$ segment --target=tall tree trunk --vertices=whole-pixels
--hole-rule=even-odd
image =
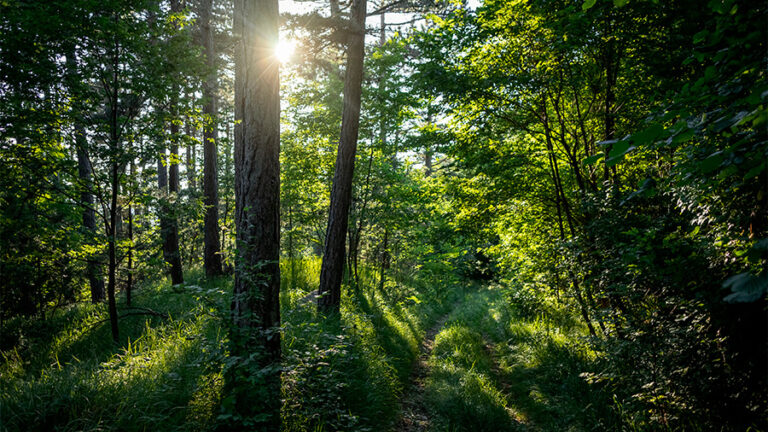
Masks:
[[[117,262],[116,257],[117,223],[117,210],[119,186],[119,163],[117,154],[119,150],[118,126],[118,103],[119,63],[118,52],[120,51],[116,40],[113,49],[111,66],[112,78],[110,100],[110,145],[113,151],[111,159],[111,200],[109,208],[109,217],[106,227],[108,238],[108,282],[107,286],[108,308],[113,341],[118,344],[119,338],[118,319],[115,296]],[[114,20],[118,22],[118,16],[114,15]]]
[[[83,186],[80,197],[83,207],[83,227],[93,235],[96,236],[96,222],[94,206],[95,201],[90,191],[91,180],[92,174],[90,161],[88,155],[84,128],[78,124],[75,129],[77,144],[78,174]],[[92,302],[97,303],[103,301],[105,296],[105,288],[100,265],[97,258],[89,257],[86,269],[87,275],[89,282]]]
[[[169,194],[169,172],[166,167],[165,156],[163,153],[158,160],[158,187],[160,191],[160,222],[161,234],[163,245],[163,256],[166,263],[170,265],[170,274],[173,285],[183,283],[183,276],[181,272],[181,263],[180,256],[178,252],[178,229],[175,221],[175,217],[170,216],[172,211]]]
[[[131,196],[128,206],[128,236],[129,240],[128,251],[128,260],[126,294],[126,305],[130,307],[132,301],[133,279],[133,252],[134,248],[133,241],[133,200],[134,188],[132,187],[130,192]],[[136,174],[135,161],[131,159],[130,166],[130,181],[132,182]]]
[[[430,149],[430,144],[428,143],[425,149],[424,157],[425,169],[425,177],[431,176],[433,172],[433,151],[431,147]],[[431,100],[428,107],[427,118],[427,123],[431,126],[433,121],[433,117],[431,109]]]
[[[318,309],[325,313],[338,313],[340,308],[341,284],[344,269],[345,243],[347,230],[360,116],[360,105],[363,69],[366,4],[366,0],[353,0],[348,40],[347,61],[345,80],[341,135],[336,160],[324,254],[322,262],[319,288]]]
[[[92,181],[92,167],[87,148],[88,144],[85,129],[80,121],[76,121],[74,126],[76,150],[78,166],[78,174],[81,184],[80,202],[83,207],[83,226],[91,235],[96,236],[95,200],[91,193]],[[97,259],[89,257],[87,262],[86,271],[91,293],[91,299],[94,304],[104,300],[105,294],[105,288],[100,266]],[[77,67],[74,50],[67,55],[67,65],[69,76],[73,81],[77,79]]]
[[[292,206],[289,206],[288,211],[288,254],[290,265],[290,288],[296,288],[296,271],[294,247],[293,219],[292,214]]]
[[[388,268],[389,258],[389,229],[385,227],[384,237],[382,245],[380,266],[379,289],[380,293],[384,293],[385,280],[386,276],[386,269]]]
[[[173,119],[170,124],[170,157],[168,161],[168,199],[163,217],[166,219],[166,232],[164,246],[165,259],[171,265],[170,272],[172,284],[176,285],[183,283],[183,274],[181,257],[179,245],[178,221],[174,207],[178,197],[179,187],[178,141],[180,130],[177,122],[179,103],[179,87],[174,84],[172,88],[170,111]],[[179,0],[171,0],[171,8],[173,12],[181,12],[181,5]]]
[[[193,124],[189,114],[185,115],[185,134],[189,139],[185,154],[186,175],[187,179],[187,187],[190,193],[190,197],[194,196],[194,193],[196,189],[196,170],[195,149],[196,129]],[[187,99],[191,99],[191,95],[187,92]],[[194,104],[194,102],[190,102],[190,109]]]
[[[219,202],[218,195],[217,138],[217,102],[216,98],[217,84],[217,73],[213,32],[211,25],[211,18],[212,0],[201,0],[200,20],[201,36],[208,69],[208,73],[203,84],[203,96],[204,100],[203,111],[205,122],[203,143],[204,151],[203,188],[205,212],[204,223],[204,265],[206,276],[216,276],[222,274],[222,266],[220,250],[218,211]]]
[[[278,42],[279,15],[277,0],[240,0],[236,2],[235,29],[240,32],[236,57],[236,114],[242,115],[235,155],[236,183],[236,223],[238,252],[232,308],[236,332],[233,336],[235,353],[243,357],[255,355],[259,367],[243,368],[237,376],[251,382],[255,379],[268,392],[266,398],[246,386],[235,386],[236,408],[239,414],[249,417],[266,414],[266,418],[256,430],[280,431],[280,374],[278,366],[281,354],[279,326],[280,322],[279,296],[280,292],[280,269],[279,265],[280,243],[280,198],[279,157],[280,131],[279,64],[272,51]]]
[[[353,267],[355,286],[358,287],[360,282],[358,269],[359,263],[359,255],[361,239],[365,226],[367,206],[372,192],[370,183],[371,177],[373,159],[374,159],[375,150],[373,146],[371,146],[364,188],[364,196],[361,208],[356,231],[354,238],[354,244],[350,244],[350,250],[354,250],[353,261]]]

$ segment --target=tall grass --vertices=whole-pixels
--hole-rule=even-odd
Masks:
[[[435,346],[429,361],[433,370],[426,389],[426,398],[435,417],[435,430],[466,431],[540,430],[547,431],[616,430],[619,426],[617,413],[612,410],[612,398],[602,388],[588,384],[584,376],[598,367],[597,355],[586,342],[587,332],[553,303],[548,313],[531,316],[520,314],[504,290],[496,287],[482,289],[469,294],[436,337]]]
[[[151,311],[168,316],[132,315],[120,319],[120,344],[111,343],[105,306],[80,303],[59,310],[45,321],[17,320],[3,326],[3,343],[9,347],[0,353],[0,425],[1,431],[145,431],[202,431],[215,429],[223,395],[222,367],[226,357],[227,325],[231,284],[231,278],[204,281],[198,269],[186,274],[187,285],[173,288],[166,279],[146,282],[133,293],[134,306],[142,309],[127,309],[121,297],[117,305],[121,313]],[[283,421],[285,431],[347,430],[389,431],[398,414],[400,394],[406,382],[426,327],[449,309],[458,292],[452,280],[423,280],[402,278],[379,291],[375,272],[362,268],[362,282],[358,288],[345,287],[341,317],[335,320],[317,315],[312,298],[307,298],[319,277],[320,259],[312,258],[283,263],[281,301],[284,326]]]

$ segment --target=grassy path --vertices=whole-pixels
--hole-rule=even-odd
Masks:
[[[568,317],[560,318],[554,310],[549,317],[527,317],[516,312],[500,289],[482,288],[470,292],[428,331],[421,346],[420,356],[413,369],[410,385],[404,393],[402,401],[402,416],[394,430],[409,432],[421,431],[440,432],[487,432],[613,430],[615,426],[607,409],[611,402],[606,396],[590,387],[580,375],[593,369],[593,355],[584,341],[586,331]]]
[[[426,333],[420,347],[420,354],[413,367],[409,386],[405,389],[401,403],[401,417],[393,430],[400,432],[453,431],[499,431],[520,430],[517,414],[507,406],[502,373],[493,355],[494,348],[478,327],[481,317],[487,314],[490,294],[485,288],[467,293],[465,298],[455,304],[454,309],[438,320]]]
[[[434,339],[449,318],[450,314],[446,314],[436,322],[436,324],[426,332],[424,339],[420,346],[420,355],[415,363],[411,374],[409,387],[405,390],[402,402],[402,415],[395,429],[396,431],[411,432],[418,432],[430,430],[430,415],[429,411],[425,405],[424,394],[426,384],[426,380],[429,374],[429,367],[428,360],[434,347]]]

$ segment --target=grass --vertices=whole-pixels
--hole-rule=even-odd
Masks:
[[[216,399],[210,395],[217,392],[221,382],[219,371],[210,361],[218,350],[222,335],[218,321],[205,312],[205,304],[196,302],[195,290],[173,291],[166,280],[144,286],[136,294],[134,305],[168,313],[168,320],[152,316],[131,316],[120,320],[121,340],[119,345],[112,344],[108,324],[97,324],[106,318],[105,305],[76,304],[62,310],[46,323],[30,322],[21,332],[22,340],[15,348],[4,352],[0,373],[0,400],[3,430],[159,430],[200,430],[213,423]],[[216,280],[205,288],[216,291],[226,283]]]
[[[16,319],[3,325],[3,349],[0,359],[0,431],[145,431],[212,431],[219,417],[223,386],[222,367],[226,352],[226,330],[231,284],[229,277],[205,282],[198,270],[186,274],[187,285],[172,288],[167,280],[147,281],[134,292],[134,306],[169,315],[168,319],[147,315],[128,316],[120,320],[121,343],[112,344],[105,306],[80,303],[55,311],[46,321]],[[319,273],[320,259],[307,259],[294,263],[295,280],[290,280],[288,268],[283,269],[282,311],[284,324],[283,423],[286,431],[355,430],[388,430],[397,418],[400,396],[426,328],[449,309],[459,292],[450,281],[426,281],[403,277],[379,290],[373,273],[364,270],[360,289],[345,288],[341,319],[328,319],[317,315],[312,302],[302,301],[313,287]],[[119,298],[118,309],[126,311],[123,297]]]
[[[569,317],[561,322],[557,313],[530,318],[523,317],[513,309],[503,289],[497,287],[480,289],[468,295],[461,307],[456,309],[437,336],[429,362],[432,370],[426,388],[426,398],[433,416],[433,431],[504,431],[527,430],[555,431],[614,430],[619,429],[617,414],[611,410],[612,400],[600,387],[591,387],[581,375],[596,368],[596,355],[586,343],[586,330]]]
[[[380,288],[375,273],[363,268],[360,288],[345,287],[340,317],[319,316],[309,295],[320,271],[320,259],[306,259],[293,263],[295,280],[284,263],[281,298],[283,322],[283,430],[288,431],[391,431],[399,415],[401,397],[406,388],[426,330],[448,313],[446,323],[435,337],[424,395],[434,431],[613,430],[622,428],[611,397],[598,386],[586,383],[583,373],[594,373],[598,362],[587,341],[587,331],[555,301],[547,305],[546,312],[531,316],[521,311],[502,288],[461,287],[455,279],[427,280],[401,274]],[[190,272],[185,286],[172,288],[167,280],[148,281],[134,293],[135,306],[169,315],[167,319],[151,315],[127,316],[120,321],[121,343],[112,344],[104,306],[79,303],[57,311],[45,321],[19,319],[4,324],[3,343],[12,347],[0,352],[0,431],[146,431],[213,431],[221,411],[222,392],[231,278],[206,281],[198,272]],[[118,308],[126,311],[122,297]]]

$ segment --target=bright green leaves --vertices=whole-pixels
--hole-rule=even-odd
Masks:
[[[582,10],[585,11],[589,10],[591,8],[596,4],[596,0],[585,0],[582,6]]]
[[[587,11],[593,7],[594,7],[597,1],[598,0],[585,0],[583,4],[582,5],[582,11]],[[628,3],[629,5],[630,0],[613,0],[613,6],[617,8],[625,7]]]

